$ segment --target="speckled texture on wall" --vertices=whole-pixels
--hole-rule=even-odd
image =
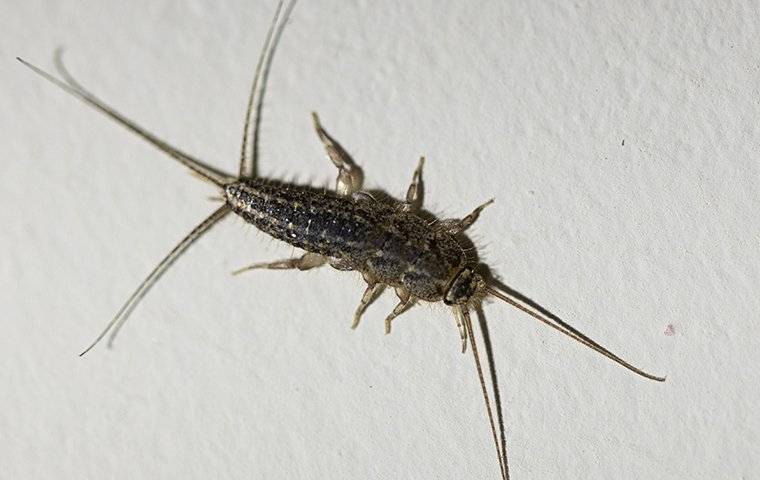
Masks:
[[[759,479],[760,430],[757,332],[760,307],[760,163],[760,27],[756,2],[699,2],[363,1],[303,0],[297,5],[274,60],[262,131],[261,174],[320,185],[332,184],[335,173],[310,125],[313,109],[364,169],[368,186],[402,197],[419,156],[425,154],[426,206],[443,217],[460,216],[495,196],[470,234],[485,261],[508,283],[635,364],[669,378],[663,385],[642,379],[498,302],[484,307],[498,375],[512,479]],[[76,357],[159,259],[216,205],[206,198],[217,193],[150,147],[40,79],[13,59],[18,55],[48,69],[56,47],[65,46],[67,64],[78,80],[138,123],[223,171],[237,165],[246,92],[275,2],[0,0],[0,130],[2,137],[0,188],[0,319],[0,380],[0,478],[235,478],[372,479],[499,478],[472,359],[459,353],[459,335],[448,310],[419,307],[395,321],[392,335],[384,336],[382,320],[396,302],[388,293],[369,309],[356,332],[348,329],[363,288],[359,275],[324,269],[307,272],[256,271],[234,278],[228,273],[242,265],[299,254],[236,220],[226,220],[186,254],[138,307],[112,351],[99,347],[83,358]]]

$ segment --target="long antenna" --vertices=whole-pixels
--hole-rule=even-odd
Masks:
[[[472,326],[468,308],[465,306],[455,308],[455,315],[461,315],[463,319],[467,335],[469,339],[475,362],[479,380],[489,421],[501,473],[502,480],[509,480],[509,475],[507,459],[502,457],[500,445],[498,439],[489,395],[486,387],[482,368]]]
[[[567,323],[557,318],[551,319],[540,314],[511,298],[490,286],[486,286],[485,290],[490,294],[517,308],[543,323],[584,345],[601,354],[618,364],[643,377],[656,381],[661,382],[665,381],[665,377],[656,376],[646,372],[632,365],[611,352]]]
[[[142,128],[100,100],[94,95],[80,85],[69,73],[63,64],[61,49],[56,51],[55,59],[56,67],[63,80],[59,79],[53,75],[18,57],[17,60],[37,74],[110,118],[174,159],[198,175],[203,179],[220,187],[234,178],[209,166],[197,159],[168,144],[153,134]]]
[[[196,227],[171,250],[151,272],[126,301],[114,317],[97,337],[79,356],[85,355],[111,331],[107,346],[112,346],[114,340],[119,331],[134,309],[150,289],[175,261],[197,240],[230,211],[229,206],[225,204],[214,212]]]
[[[266,81],[276,48],[289,16],[295,5],[295,0],[291,0],[281,18],[283,2],[279,2],[276,9],[256,65],[253,81],[249,95],[244,122],[244,129],[238,174],[240,178],[251,178],[257,176],[259,145],[259,136],[263,105],[263,100],[266,88]]]

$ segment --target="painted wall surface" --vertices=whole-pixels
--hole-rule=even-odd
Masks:
[[[426,208],[444,217],[462,216],[491,196],[496,199],[469,233],[484,259],[503,280],[633,363],[668,378],[664,385],[641,379],[502,303],[488,302],[485,311],[498,380],[512,479],[760,479],[760,390],[758,333],[760,312],[760,38],[757,2],[363,1],[303,1],[296,6],[273,63],[262,126],[261,171],[266,176],[332,186],[335,174],[310,126],[312,109],[365,170],[366,185],[402,197],[419,155],[425,155]],[[11,479],[109,478],[496,479],[498,471],[472,358],[461,354],[452,313],[439,306],[416,308],[397,320],[391,336],[383,336],[382,320],[397,301],[390,291],[371,307],[356,332],[348,329],[363,288],[360,275],[334,271],[229,273],[242,265],[300,254],[230,218],[184,255],[137,308],[112,351],[99,346],[83,359],[77,357],[159,259],[217,204],[207,198],[217,193],[154,149],[16,63],[16,55],[52,70],[54,49],[65,46],[67,64],[75,76],[103,99],[162,138],[226,171],[237,165],[246,95],[275,2],[0,0],[0,129],[2,140],[0,187],[0,353],[0,477]]]

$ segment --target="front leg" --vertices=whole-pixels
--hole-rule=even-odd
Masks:
[[[339,195],[344,196],[349,196],[361,190],[363,179],[363,173],[343,147],[328,134],[321,125],[318,117],[316,113],[312,112],[313,125],[320,140],[323,144],[326,150],[328,157],[338,169],[338,176],[336,182],[336,190]]]

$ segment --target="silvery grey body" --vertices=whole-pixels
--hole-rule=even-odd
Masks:
[[[467,263],[466,253],[453,234],[437,228],[414,212],[405,211],[398,206],[374,200],[365,196],[341,196],[332,191],[321,190],[308,186],[289,184],[261,179],[253,179],[231,183],[224,187],[225,198],[234,213],[271,236],[307,251],[327,257],[332,265],[339,269],[356,270],[370,275],[385,285],[404,289],[414,297],[430,302],[441,301],[452,282]]]

